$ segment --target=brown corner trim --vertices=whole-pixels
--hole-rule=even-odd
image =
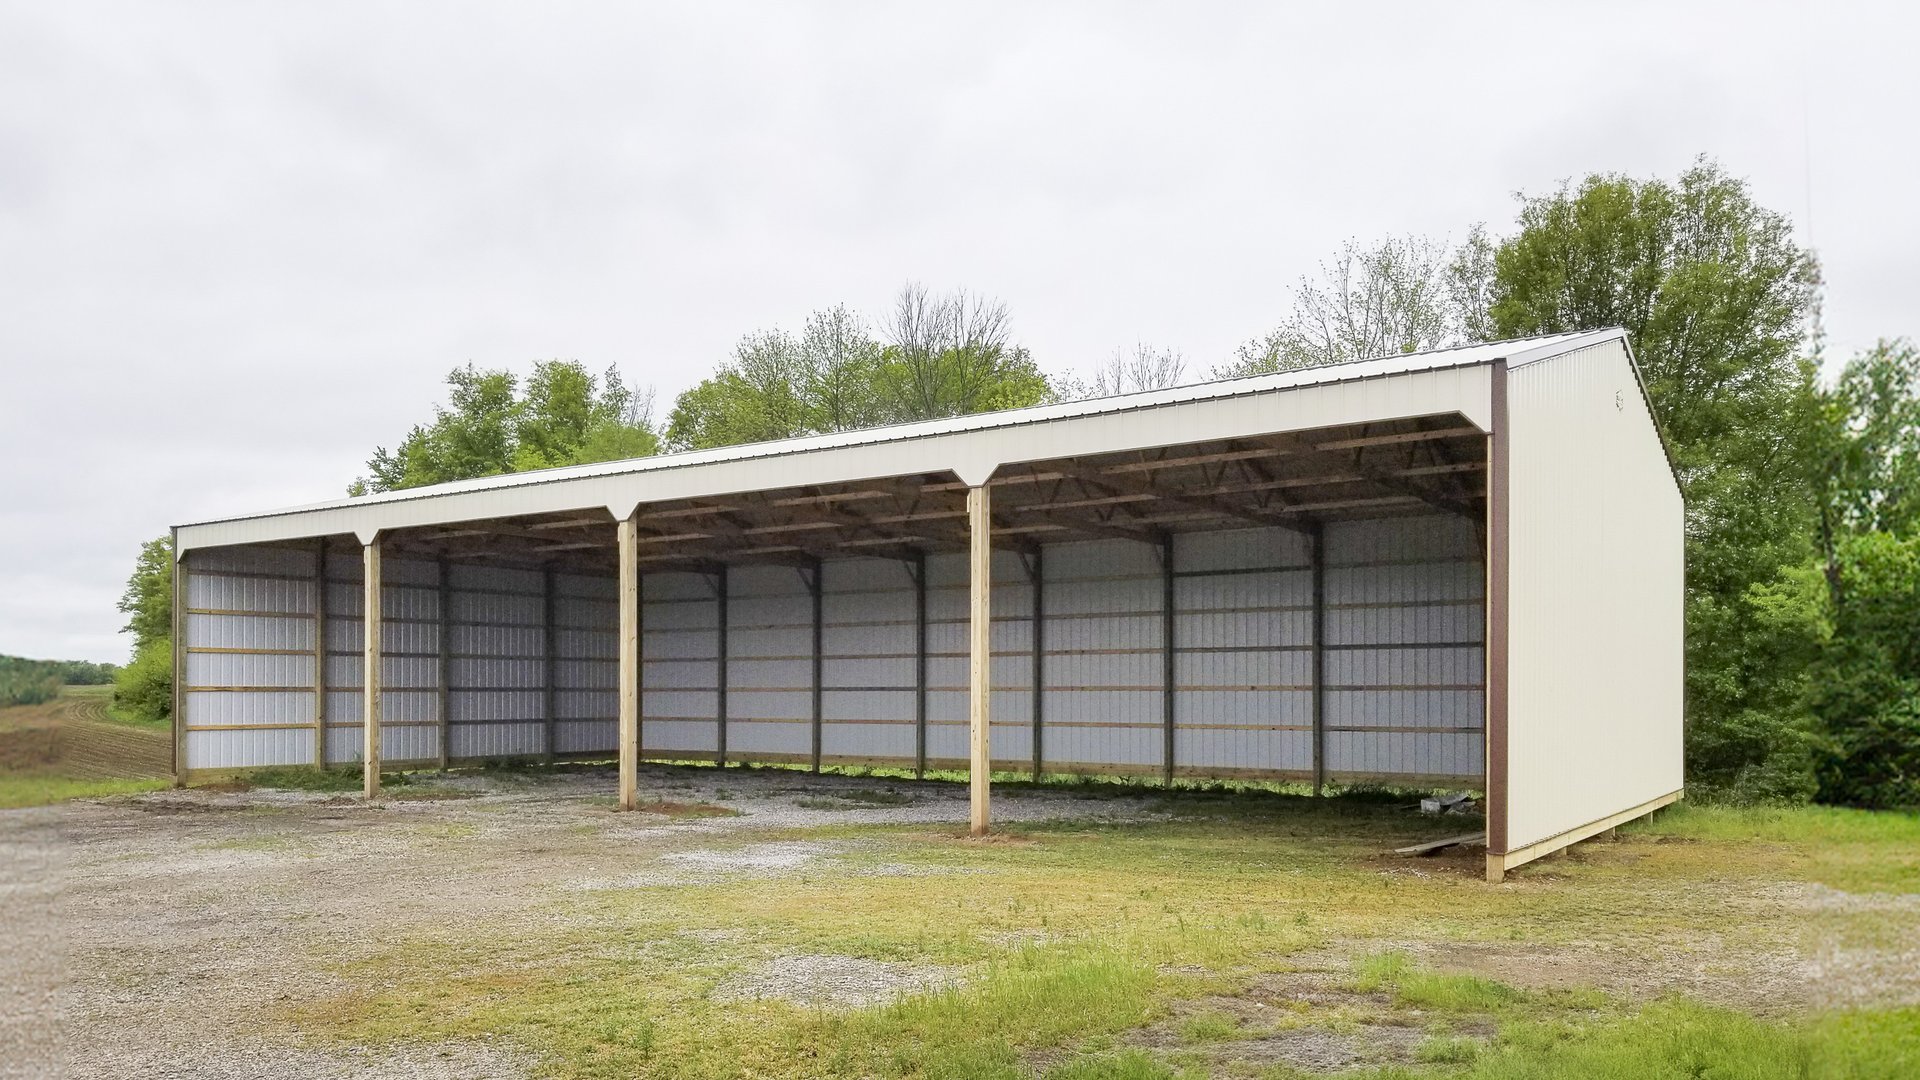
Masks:
[[[1508,820],[1509,624],[1510,435],[1508,422],[1507,365],[1503,358],[1491,365],[1491,397],[1492,429],[1489,435],[1489,481],[1487,506],[1486,655],[1486,784],[1489,857],[1506,854],[1509,840]]]

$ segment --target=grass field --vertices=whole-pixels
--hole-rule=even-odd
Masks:
[[[1462,831],[1460,818],[1433,820],[1382,794],[1320,800],[1284,794],[1010,787],[999,800],[1003,826],[985,842],[964,836],[965,790],[957,785],[760,770],[646,767],[642,814],[613,813],[609,772],[575,768],[415,779],[381,805],[338,793],[349,774],[279,776],[288,790],[169,791],[73,805],[60,826],[70,845],[68,937],[90,943],[68,960],[80,1067],[88,1075],[139,1075],[179,1068],[205,1075],[604,1077],[1472,1077],[1903,1077],[1920,1075],[1920,818],[1907,814],[1682,806],[1488,886],[1471,852],[1417,860],[1390,855],[1396,843]]]
[[[1920,1076],[1920,815],[1823,809],[1744,809],[1683,804],[1487,886],[1474,851],[1401,859],[1392,846],[1470,829],[1474,820],[1424,818],[1402,797],[1375,792],[1321,800],[1278,791],[1160,790],[1137,784],[1006,785],[998,795],[999,831],[984,841],[965,836],[965,787],[876,775],[811,777],[784,770],[646,766],[641,814],[613,813],[611,773],[588,767],[397,777],[380,804],[359,801],[357,770],[284,769],[204,790],[164,791],[167,732],[115,719],[101,691],[78,691],[47,705],[0,710],[0,807],[131,792],[72,804],[56,819],[15,817],[14,851],[60,852],[56,937],[76,943],[63,963],[70,1064],[83,1075],[538,1077],[1299,1078],[1888,1078]]]
[[[0,707],[0,808],[42,805],[74,798],[152,790],[169,783],[170,737],[167,726],[139,722],[125,717],[111,707],[111,686],[68,686],[56,700],[36,705]]]
[[[905,875],[845,873],[607,892],[592,898],[604,921],[569,934],[454,942],[423,935],[357,970],[386,989],[319,1002],[291,1014],[310,1029],[361,1040],[470,1039],[502,1034],[538,1050],[552,1075],[1054,1077],[1289,1076],[1329,1070],[1378,1077],[1694,1077],[1913,1076],[1920,1067],[1920,1009],[1823,1009],[1816,994],[1782,990],[1780,934],[1811,929],[1728,900],[1798,879],[1873,910],[1842,887],[1912,895],[1920,823],[1867,814],[1680,811],[1594,856],[1573,855],[1508,890],[1472,881],[1471,867],[1393,866],[1377,855],[1397,816],[1379,808],[1223,798],[1155,824],[1032,823],[981,846],[942,833],[884,828],[812,829],[804,835],[858,841],[856,864],[918,869]],[[836,1011],[716,996],[748,956],[835,956],[967,972],[961,985],[876,1008]],[[1892,904],[1897,918],[1842,917],[1814,904],[1800,916],[1841,940],[1892,946],[1920,927],[1912,903]],[[1871,1000],[1876,976],[1866,964],[1838,977]],[[699,948],[716,935],[745,949]],[[1702,963],[1725,978],[1689,980]]]

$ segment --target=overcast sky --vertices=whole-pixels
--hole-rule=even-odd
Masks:
[[[753,328],[800,325],[810,310],[840,302],[877,314],[905,279],[999,296],[1043,367],[1084,369],[1124,343],[1177,347],[1203,370],[1281,318],[1290,285],[1346,238],[1409,232],[1458,238],[1474,221],[1507,228],[1516,191],[1539,192],[1595,169],[1671,176],[1704,151],[1810,232],[1827,270],[1827,327],[1838,350],[1920,330],[1917,18],[1901,5],[1301,5],[1252,4],[684,5],[276,4],[106,6],[5,0],[0,9],[0,654],[123,661],[116,600],[140,543],[183,521],[339,496],[372,450],[429,415],[447,370],[465,362],[525,370],[536,358],[574,358],[657,387],[663,408]]]

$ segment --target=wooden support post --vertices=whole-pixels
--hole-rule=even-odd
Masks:
[[[546,764],[552,764],[557,758],[557,714],[558,692],[557,678],[558,668],[556,573],[550,566],[543,569],[543,596],[544,606],[543,629],[544,660],[543,675],[544,757]]]
[[[984,485],[969,488],[967,502],[969,526],[969,645],[970,671],[969,688],[971,833],[976,836],[987,834],[990,822],[990,741],[991,679],[990,674],[991,620],[992,530],[990,489]]]
[[[823,736],[823,563],[815,559],[810,571],[805,571],[811,599],[811,693],[810,704],[811,726],[811,770],[818,775],[821,769]]]
[[[178,551],[176,532],[171,550],[175,558],[171,613],[171,659],[172,679],[170,720],[172,728],[172,762],[175,786],[185,787],[190,770],[186,682],[188,636],[185,609],[190,603],[190,572],[186,555]]]
[[[1034,782],[1038,782],[1043,774],[1044,759],[1043,742],[1045,688],[1044,585],[1043,548],[1037,547],[1032,552],[1029,563],[1032,596],[1030,636],[1031,646],[1031,689],[1030,718],[1032,768]]]
[[[717,765],[725,767],[727,759],[728,695],[729,673],[729,570],[723,563],[718,570],[715,583],[717,608],[717,690],[716,711],[717,733]]]
[[[927,569],[925,552],[917,552],[909,568],[914,580],[915,590],[915,735],[916,756],[915,778],[924,778],[927,765],[927,697],[928,693],[927,622]]]
[[[637,775],[640,744],[640,644],[641,622],[640,585],[637,561],[637,508],[633,514],[617,524],[619,567],[618,581],[620,690],[619,697],[619,781],[618,808],[630,812],[637,808]]]
[[[1325,588],[1324,527],[1317,523],[1312,527],[1309,537],[1311,572],[1311,683],[1312,691],[1311,708],[1313,788],[1315,796],[1323,795],[1326,778],[1325,739],[1326,698],[1325,691],[1325,648],[1327,633]]]
[[[376,798],[380,791],[381,726],[383,698],[381,662],[383,621],[381,540],[377,533],[363,548],[363,753],[363,794],[368,799]]]
[[[1162,574],[1162,620],[1163,652],[1162,691],[1163,733],[1163,782],[1170,787],[1174,779],[1176,762],[1176,711],[1177,681],[1175,609],[1176,591],[1174,571],[1174,536],[1169,533],[1163,535],[1160,546],[1160,558]]]
[[[437,609],[436,616],[437,662],[436,692],[438,727],[438,767],[443,773],[448,769],[451,757],[450,750],[451,716],[450,702],[451,682],[451,591],[449,563],[444,557],[437,561]]]
[[[315,554],[316,561],[312,582],[314,591],[313,606],[314,720],[314,738],[313,761],[315,768],[325,769],[327,763],[327,694],[328,620],[327,543],[323,537],[317,544]]]

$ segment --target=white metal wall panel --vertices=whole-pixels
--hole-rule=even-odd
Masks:
[[[1361,779],[1426,778],[1478,784],[1484,774],[1484,560],[1476,523],[1452,514],[1330,524],[1325,531],[1325,593],[1327,616],[1325,735],[1327,766],[1330,776]]]
[[[450,563],[445,567],[447,609],[444,622],[449,640],[446,695],[448,756],[455,760],[540,756],[548,752],[546,713],[546,600],[544,575],[537,571],[475,564]],[[436,568],[429,579],[437,584],[440,571]]]
[[[822,585],[822,759],[910,764],[916,759],[915,695],[915,592],[910,570],[905,562],[880,559],[854,559],[825,563]]]
[[[730,573],[728,680],[729,694],[727,746],[730,759],[748,759],[765,754],[769,760],[810,759],[812,746],[811,673],[812,626],[811,599],[799,569],[782,566],[742,566]]]
[[[1681,790],[1683,782],[1683,683],[1684,507],[1623,344],[1613,342],[1514,369],[1508,376],[1510,456],[1509,603],[1508,848],[1522,847]]]
[[[555,706],[555,751],[562,754],[616,754],[618,749],[618,722],[619,652],[617,582],[611,577],[555,574],[555,648],[557,656]]]
[[[255,768],[310,762],[314,741],[311,729],[274,728],[253,732],[226,732],[189,730],[186,747],[188,758],[194,769]]]
[[[440,724],[438,684],[439,616],[439,567],[431,561],[390,557],[382,560],[382,694],[381,757],[389,763],[433,761],[439,757]],[[327,561],[327,764],[358,764],[364,757],[363,720],[364,609],[363,562],[358,555],[334,554]]]
[[[1328,757],[1332,775],[1477,778],[1479,766],[1480,571],[1472,526],[1435,517],[1339,525],[1328,528]],[[1184,774],[1311,774],[1311,576],[1304,538],[1286,529],[1250,529],[1179,537],[1175,550],[1176,767]],[[1045,552],[1046,768],[1156,772],[1164,766],[1164,584],[1157,547],[1117,539],[1049,546]],[[305,576],[262,576],[260,569],[300,568],[275,551],[265,559],[222,551],[215,556],[249,576],[190,578],[189,640],[210,648],[278,649],[268,653],[189,653],[189,674],[188,715],[209,726],[261,728],[190,739],[191,762],[263,758],[313,743],[263,734],[312,724],[311,554]],[[448,566],[448,753],[455,759],[534,756],[547,753],[547,604],[543,574],[473,565]],[[822,759],[911,764],[915,757],[914,587],[904,563],[878,558],[826,563],[822,585]],[[807,760],[812,750],[812,602],[801,571],[776,565],[730,571],[728,754],[732,760]],[[642,730],[647,755],[705,757],[717,751],[718,597],[705,574],[644,574]],[[611,578],[554,575],[554,753],[611,755],[617,748],[617,603]],[[436,563],[394,558],[386,560],[383,754],[389,762],[427,762],[439,756],[440,572]],[[1026,769],[1032,764],[1032,588],[1019,555],[1002,551],[993,561],[993,755],[997,768]],[[938,766],[967,759],[966,558],[946,553],[928,558],[928,758]],[[328,592],[328,760],[347,764],[360,759],[361,607],[360,560],[335,557]]]
[[[970,758],[968,621],[970,604],[967,555],[959,553],[932,555],[927,560],[927,755],[930,763],[964,763]],[[1018,554],[996,550],[992,558],[990,598],[990,753],[995,766],[1017,769],[1031,766],[1030,624],[1031,590]]]
[[[717,753],[718,666],[718,606],[716,582],[701,574],[676,572],[644,575],[642,582],[641,736],[644,754],[677,757],[710,757]]]
[[[1045,677],[1043,751],[1046,768],[1069,770],[1115,766],[1131,771],[1158,769],[1163,762],[1163,581],[1156,547],[1118,539],[1050,546],[1045,557]]]
[[[316,550],[253,548],[212,549],[195,553],[184,565],[184,664],[180,722],[187,726],[186,755],[188,768],[230,768],[311,763],[314,756],[314,631]]]
[[[1310,777],[1312,770],[1312,581],[1309,540],[1299,532],[1280,529],[1249,529],[1181,536],[1175,546],[1176,762],[1181,772],[1257,772]]]

